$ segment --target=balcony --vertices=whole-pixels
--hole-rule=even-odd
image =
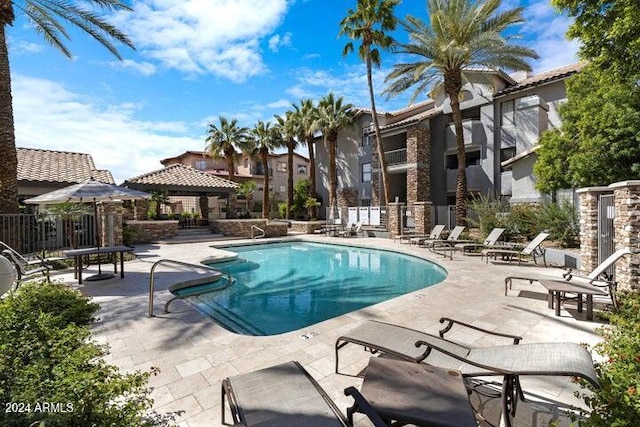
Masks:
[[[480,120],[465,120],[463,123],[463,132],[465,144],[465,147],[481,146],[486,143],[487,139],[485,130]],[[447,149],[451,150],[456,148],[456,141],[455,128],[453,122],[446,128]]]
[[[403,148],[385,152],[385,159],[387,163],[387,171],[391,173],[400,173],[407,170],[407,149]]]
[[[485,172],[482,169],[480,165],[470,165],[465,168],[467,181],[467,188],[470,190],[475,190],[484,188],[484,183],[487,179]],[[446,191],[455,191],[456,187],[458,171],[457,169],[445,169],[446,177]]]

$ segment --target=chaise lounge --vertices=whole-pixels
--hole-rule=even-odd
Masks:
[[[455,244],[456,250],[459,250],[464,254],[470,253],[472,251],[476,251],[483,248],[492,248],[497,246],[497,242],[503,234],[505,230],[504,228],[494,228],[482,243],[461,243]],[[500,249],[511,249],[513,248],[505,244],[506,245],[500,245]]]
[[[541,232],[521,251],[511,249],[497,248],[496,247],[484,249],[482,250],[481,255],[484,259],[486,256],[486,261],[488,264],[490,256],[496,258],[499,256],[507,258],[510,262],[512,258],[517,257],[518,261],[518,265],[520,265],[524,257],[532,257],[535,264],[537,264],[537,256],[541,256],[545,267],[546,263],[544,256],[544,251],[540,245],[551,235],[548,233]]]
[[[503,376],[501,396],[505,425],[510,426],[510,417],[515,415],[518,398],[525,400],[520,386],[519,377],[523,375],[554,376],[574,376],[583,378],[598,386],[598,382],[591,356],[587,350],[575,343],[542,343],[520,344],[521,337],[490,331],[448,318],[441,318],[440,323],[448,322],[437,336],[400,326],[376,321],[367,321],[337,339],[335,345],[336,361],[335,370],[339,374],[339,351],[349,344],[357,344],[372,352],[416,363],[423,363],[442,368],[457,370],[466,378],[482,376]],[[445,338],[445,334],[455,325],[513,340],[511,345],[507,345],[478,348],[462,345]]]
[[[33,259],[29,259],[5,243],[0,240],[0,246],[1,254],[13,264],[17,273],[16,289],[22,281],[35,275],[42,274],[46,281],[50,281],[50,267],[42,257],[36,255]]]

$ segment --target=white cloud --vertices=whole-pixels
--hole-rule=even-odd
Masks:
[[[208,73],[235,81],[241,82],[252,76],[264,72],[265,68],[259,48],[260,40],[272,33],[282,21],[288,7],[288,0],[261,0],[258,8],[254,0],[186,0],[177,2],[166,0],[138,0],[133,2],[134,12],[120,13],[115,17],[115,24],[131,37],[142,56],[160,62],[163,66],[176,69],[189,74],[203,74]],[[276,41],[279,46],[290,42],[290,36],[284,35]]]
[[[307,60],[319,58],[322,56],[318,53],[311,53],[303,55],[303,60]]]
[[[187,132],[192,126],[182,122],[172,122],[142,121],[135,118],[134,113],[145,107],[140,103],[123,103],[116,105],[104,105],[102,101],[69,91],[59,83],[42,79],[12,75],[13,100],[16,134],[16,146],[88,153],[91,154],[98,169],[109,169],[118,183],[133,177],[162,167],[159,161],[164,158],[174,156],[186,150],[199,149],[204,146],[204,138],[187,136]]]
[[[36,43],[28,42],[20,40],[16,44],[10,43],[14,40],[9,40],[9,48],[12,54],[39,53],[44,50],[44,45]]]
[[[281,36],[278,33],[270,38],[268,44],[270,50],[274,52],[278,52],[280,47],[287,47],[291,46],[291,42],[292,34],[288,32]]]
[[[125,59],[121,61],[115,61],[109,62],[109,65],[115,68],[122,69],[127,69],[144,76],[150,76],[156,73],[156,67],[152,64],[148,62],[137,62],[129,59]]]

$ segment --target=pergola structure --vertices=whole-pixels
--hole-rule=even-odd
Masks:
[[[125,181],[122,185],[129,188],[147,192],[165,192],[169,196],[199,197],[201,212],[207,209],[208,197],[220,197],[228,200],[240,185],[234,182],[182,164],[175,164],[170,166],[135,177]]]

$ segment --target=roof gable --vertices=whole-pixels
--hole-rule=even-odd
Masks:
[[[17,147],[18,170],[17,177],[18,181],[43,182],[70,184],[83,182],[91,178],[103,183],[116,184],[110,171],[96,169],[91,155],[84,153]]]
[[[181,164],[176,164],[154,171],[126,180],[123,185],[127,187],[139,189],[149,189],[165,187],[171,188],[177,191],[191,189],[227,191],[237,188],[238,184],[227,179]]]

